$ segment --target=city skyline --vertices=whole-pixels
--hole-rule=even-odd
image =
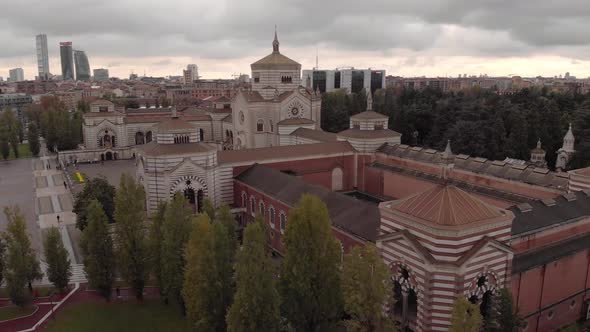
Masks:
[[[51,7],[17,4],[0,13],[0,20],[6,27],[0,34],[4,40],[11,40],[10,46],[0,50],[0,72],[7,72],[8,68],[23,67],[28,79],[33,79],[36,72],[33,38],[40,33],[47,34],[51,68],[60,68],[58,41],[69,40],[92,56],[93,67],[109,68],[111,76],[126,78],[131,72],[156,76],[180,75],[188,63],[197,63],[204,78],[230,77],[233,73],[249,73],[248,64],[267,52],[275,23],[285,49],[307,69],[314,67],[318,51],[320,68],[332,68],[344,66],[382,68],[392,75],[411,76],[444,76],[455,77],[459,74],[501,76],[513,74],[524,76],[554,76],[569,72],[581,78],[590,77],[590,42],[572,31],[585,31],[587,9],[582,1],[570,1],[568,6],[547,1],[535,2],[535,6],[509,2],[499,6],[454,0],[442,1],[390,2],[344,3],[336,9],[328,3],[281,4],[260,0],[245,4],[231,1],[225,4],[177,1],[143,6],[140,11],[130,0],[106,1],[80,9],[81,13],[71,21],[62,21],[58,15],[41,15],[41,11],[67,11],[67,4],[57,1],[51,3]],[[211,15],[196,21],[190,16],[193,11],[206,11]],[[105,26],[99,18],[111,17],[112,24]],[[164,11],[168,12],[165,17],[156,15]]]

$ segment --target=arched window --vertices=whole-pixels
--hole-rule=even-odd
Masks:
[[[272,205],[269,209],[269,222],[272,229],[275,229],[275,218],[276,218],[274,206],[273,208]]]
[[[242,192],[241,197],[241,206],[245,208],[247,207],[247,203],[246,205],[247,200],[247,196],[245,192]]]
[[[280,216],[280,229],[281,233],[284,233],[286,228],[286,225],[287,217],[284,211],[281,211]]]
[[[257,120],[257,132],[264,132],[264,121],[262,119],[258,119],[260,120]]]
[[[334,191],[338,191],[343,190],[343,172],[341,168],[337,167],[332,170],[331,178],[332,182],[332,190]]]
[[[202,143],[204,140],[204,130],[201,128],[199,128],[199,139]]]
[[[259,204],[259,214],[262,218],[264,221],[265,217],[265,205],[263,201],[260,201]]]
[[[251,196],[250,199],[250,212],[252,216],[255,216],[256,207],[255,200],[254,196]]]

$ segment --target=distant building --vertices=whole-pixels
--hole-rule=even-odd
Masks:
[[[359,93],[362,89],[369,90],[373,93],[379,89],[385,88],[385,84],[386,70],[358,69],[352,68],[340,69],[338,68],[334,70],[322,70],[318,69],[308,70],[303,70],[303,74],[302,85],[308,88],[322,92],[330,92],[337,89],[345,89],[349,92]]]
[[[108,81],[109,79],[109,73],[108,69],[100,68],[98,69],[94,69],[93,72],[94,80],[97,81]]]
[[[40,34],[36,36],[36,50],[37,54],[38,74],[38,78],[41,80],[47,80],[50,76],[48,55],[47,36],[44,34]]]
[[[10,82],[17,82],[24,81],[24,72],[22,68],[15,68],[9,70],[9,78]]]
[[[88,59],[84,51],[78,50],[74,50],[74,57],[76,76],[76,80],[82,81],[86,81],[90,79],[90,68],[89,64]]]
[[[25,105],[32,104],[32,97],[29,95],[19,93],[15,94],[0,94],[0,113],[4,111],[7,107],[13,110],[22,124],[24,120],[23,112]]]
[[[194,82],[199,79],[198,70],[198,66],[195,64],[188,64],[186,70],[183,70],[183,79],[185,84],[189,84]]]
[[[62,79],[65,80],[74,80],[74,64],[73,57],[72,42],[60,42],[60,55],[61,59]]]

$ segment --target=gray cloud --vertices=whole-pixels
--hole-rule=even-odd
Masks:
[[[537,54],[570,56],[580,60],[590,59],[590,41],[584,32],[590,29],[590,7],[585,0],[500,0],[490,1],[458,0],[340,0],[337,4],[333,1],[303,0],[238,0],[216,1],[174,0],[155,2],[139,0],[50,0],[19,0],[3,6],[0,12],[0,40],[7,41],[0,50],[0,68],[10,59],[22,58],[27,61],[34,56],[34,35],[40,33],[48,34],[52,56],[58,56],[58,41],[71,40],[77,48],[87,51],[89,57],[145,58],[154,57],[164,58],[151,62],[154,66],[172,64],[170,57],[191,57],[226,60],[255,56],[266,53],[270,47],[273,25],[277,24],[282,45],[291,48],[313,48],[320,44],[323,48],[345,52],[373,52],[383,57],[391,57],[396,49],[412,52],[428,52],[443,56],[510,57]],[[407,61],[420,64],[411,55]]]

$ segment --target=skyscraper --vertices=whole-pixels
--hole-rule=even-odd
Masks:
[[[183,70],[183,76],[185,84],[194,83],[194,81],[198,79],[199,78],[198,73],[198,66],[195,64],[188,64],[186,70]]]
[[[74,57],[76,76],[76,80],[80,80],[84,81],[90,79],[90,68],[89,64],[88,59],[84,51],[79,50],[75,50],[74,53]]]
[[[47,80],[50,76],[48,55],[47,36],[44,34],[40,34],[36,36],[36,47],[38,67],[38,76],[40,80]]]
[[[24,72],[22,68],[15,68],[9,70],[9,78],[10,82],[17,82],[24,81]]]
[[[94,80],[97,81],[108,81],[109,79],[109,73],[108,69],[100,68],[98,69],[94,69],[93,72]]]
[[[74,80],[74,64],[73,59],[72,42],[60,42],[60,54],[61,58],[62,78],[64,80]]]

